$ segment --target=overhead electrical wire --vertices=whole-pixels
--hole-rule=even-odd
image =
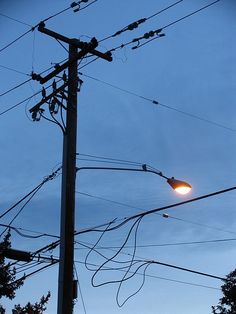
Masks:
[[[17,213],[13,218],[9,224],[9,227],[5,227],[7,228],[1,233],[0,238],[6,230],[11,226],[11,224],[17,217],[22,211],[32,198],[41,188],[44,184],[51,180],[52,180],[57,176],[59,171],[61,168],[60,166],[58,169],[51,174],[44,178],[40,184],[38,185],[13,205],[2,213],[0,216],[0,220],[2,218],[10,212],[15,208],[21,203],[29,197],[29,198],[26,202],[20,209]]]
[[[43,185],[42,183],[29,197],[28,199],[18,211],[14,216],[9,223],[8,222],[9,227],[7,227],[1,232],[0,237],[8,230],[11,225],[20,214],[23,210],[36,194],[39,191]]]
[[[236,241],[236,238],[226,238],[224,239],[218,239],[206,240],[198,241],[180,242],[168,243],[150,244],[140,245],[136,245],[137,248],[143,248],[162,247],[176,246],[195,245],[202,244],[219,243],[232,242]],[[100,246],[96,248],[98,249],[96,250],[104,250],[117,249],[120,247],[116,246]],[[124,249],[132,248],[134,247],[130,245],[126,245],[125,247],[124,245]],[[75,248],[76,250],[80,250],[84,248]],[[79,244],[82,242],[76,242]]]
[[[10,229],[14,231],[19,235],[22,237],[27,238],[35,239],[39,238],[44,237],[61,238],[60,237],[52,234],[40,232],[28,229],[17,227],[13,226],[9,224],[4,224],[0,223],[0,227],[2,227]],[[24,232],[28,232],[36,234],[34,235],[32,235],[24,233]]]
[[[236,132],[236,129],[227,126],[205,118],[177,108],[161,103],[158,101],[141,95],[131,91],[127,89],[122,88],[116,85],[109,83],[105,81],[83,73],[82,72],[78,72],[80,76],[81,75],[92,80],[96,81],[100,83],[111,87],[125,93],[132,95],[141,99],[149,102],[157,106],[161,106],[162,107],[179,113],[184,115],[201,121],[233,132]]]
[[[161,211],[166,209],[180,206],[189,203],[199,201],[199,200],[211,197],[225,193],[236,189],[236,187],[233,187],[226,189],[207,194],[194,198],[181,202],[154,209],[147,211],[142,212],[142,213],[120,219],[113,220],[107,223],[101,224],[98,226],[96,226],[80,230],[75,232],[75,235],[86,234],[84,233],[95,232],[103,232],[105,231],[97,228],[99,228],[113,224],[118,223],[116,222],[122,221],[119,224],[106,230],[106,231],[110,231],[115,230],[129,221],[133,219],[143,217],[150,214]],[[61,240],[57,240],[35,251],[34,254],[38,254],[45,251],[49,250],[58,246]]]
[[[29,76],[31,75],[24,72],[11,68],[3,65],[0,65],[1,68],[6,69],[13,72],[27,76]]]
[[[164,214],[156,213],[156,215],[158,215],[166,219],[168,218],[187,223],[199,226],[206,228],[223,232],[232,234],[236,234],[234,231],[216,227],[212,226],[202,223],[189,220],[170,215],[166,213]],[[142,211],[146,210],[144,208],[140,208],[140,207],[121,202],[106,198],[91,194],[92,193],[87,193],[79,191],[76,191],[77,194],[84,195],[84,196],[93,198],[108,202],[114,204],[122,206],[127,208],[131,208],[137,210]]]
[[[109,157],[100,156],[88,154],[80,153],[76,153],[77,156],[81,156],[85,157],[94,158],[102,160],[106,160],[110,161],[121,162],[129,164],[131,164],[139,166],[143,165],[145,163],[138,162],[122,159],[113,158]]]
[[[203,272],[199,272],[199,271],[183,267],[181,267],[177,265],[166,263],[155,260],[143,259],[142,257],[142,260],[135,260],[138,262],[147,262],[151,264],[157,264],[171,268],[196,274],[208,277],[215,279],[223,280],[223,281],[227,278],[218,276]],[[81,243],[79,244],[85,246],[92,251],[93,251],[95,247],[97,251],[98,247],[97,249],[96,244],[101,240],[99,239],[95,245],[90,247]],[[122,245],[122,250],[125,246]],[[107,260],[112,260],[109,258],[107,258]],[[102,267],[100,265],[101,269],[102,271]],[[137,245],[134,247],[137,248]],[[120,247],[117,248],[120,250]],[[121,262],[119,263],[123,263],[125,262]],[[86,260],[85,263],[86,265]],[[117,255],[116,253],[115,255]],[[133,246],[132,247],[133,249]],[[134,256],[135,258],[135,255]]]
[[[210,286],[206,285],[198,284],[186,281],[182,281],[173,279],[171,278],[161,277],[149,274],[146,274],[146,277],[148,277],[163,280],[171,282],[183,284],[193,286],[199,287],[216,290],[220,290],[220,288]],[[78,263],[83,265],[86,263],[83,261],[75,260],[74,263]],[[90,265],[96,267],[97,267],[100,265],[92,263],[87,263]],[[44,256],[48,257],[49,261],[51,258],[51,256],[43,255],[41,255],[42,258],[46,258]],[[59,258],[53,256],[54,261],[57,259],[59,263]],[[143,274],[138,272],[135,274],[143,276]],[[106,267],[108,270],[112,270],[112,268]],[[117,270],[123,272],[125,271],[123,270]],[[128,271],[131,273],[132,273],[132,271]]]
[[[136,259],[137,239],[137,235],[139,226],[143,217],[144,216],[140,216],[133,222],[122,244],[119,248],[111,257],[107,257],[98,252],[96,249],[97,246],[107,231],[115,230],[113,226],[110,229],[110,224],[104,229],[98,239],[93,246],[90,247],[85,259],[85,265],[87,269],[94,272],[91,279],[91,283],[93,287],[99,287],[110,284],[117,284],[118,286],[116,294],[116,301],[118,306],[121,307],[132,297],[138,293],[142,288],[145,282],[147,268],[151,265],[156,264],[172,268],[179,270],[188,272],[212,278],[221,280],[225,280],[225,278],[187,268],[154,260],[140,259]],[[118,266],[113,268],[113,270],[124,269],[126,273],[120,279],[116,279],[107,281],[107,280],[100,282],[96,283],[95,279],[97,275],[107,269],[103,268],[110,263],[125,263],[123,267]],[[143,268],[143,280],[140,286],[136,290],[135,292],[126,297],[124,301],[120,302],[120,295],[121,289],[124,283],[134,277],[137,272]],[[131,236],[134,232],[134,242],[133,251],[130,255],[132,259],[122,262],[117,260],[118,256],[123,253],[122,252],[127,243]],[[92,252],[96,253],[105,258],[105,262],[101,262],[100,266],[96,269],[90,269],[87,264],[89,256]],[[135,267],[135,270],[132,275],[129,276],[129,271]]]
[[[0,111],[0,116],[3,115],[8,112],[14,109],[20,105],[31,99],[37,95],[41,94],[42,93],[42,89],[32,95],[19,102],[12,106],[1,112]],[[46,90],[50,88],[51,86],[51,84],[49,85],[48,86],[44,88]],[[55,82],[57,83],[59,82],[63,79],[60,79]]]
[[[142,18],[136,21],[131,23],[125,27],[120,30],[115,32],[115,33],[104,38],[100,40],[99,39],[99,44],[100,43],[111,38],[113,38],[127,31],[131,31],[138,28],[140,24],[142,24],[156,16],[171,8],[184,1],[185,0],[180,0],[162,9],[147,17]]]
[[[74,270],[76,278],[78,282],[79,291],[82,303],[83,309],[85,314],[87,314],[87,310],[86,309],[84,297],[82,292],[81,285],[78,274],[75,263],[74,264]]]
[[[124,218],[123,222],[122,222],[117,225],[106,230],[107,231],[111,231],[117,229],[125,224],[130,221],[142,217],[142,218],[148,215],[152,214],[171,208],[182,206],[182,205],[191,203],[204,199],[213,197],[218,195],[227,193],[236,190],[236,186],[225,189],[216,191],[216,192],[211,193],[202,195],[198,197],[193,198],[183,201],[169,205],[164,206],[157,208],[141,212],[141,213],[125,218]],[[94,229],[89,231],[98,232],[104,232],[104,230],[98,229]],[[76,233],[76,234],[80,234],[88,232],[87,230]]]
[[[137,49],[147,44],[152,41],[161,37],[165,36],[165,34],[161,34],[162,30],[163,30],[187,18],[194,15],[207,8],[217,3],[222,0],[217,0],[196,10],[172,22],[162,27],[155,30],[150,30],[152,31],[147,32],[142,36],[134,39],[128,42],[120,44],[121,45],[117,46],[116,47],[109,50],[111,52],[115,51],[119,49],[123,49],[125,47],[135,43],[139,43],[135,46],[131,48],[133,49]],[[144,43],[140,44],[140,41],[144,39],[145,40],[146,40]],[[150,37],[151,39],[147,41]]]
[[[31,78],[27,80],[22,82],[23,83],[18,84],[15,86],[4,92],[0,94],[0,97],[4,96],[12,91],[13,91],[29,82],[32,80],[32,74],[30,75],[31,74],[26,74],[31,77]],[[43,71],[38,74],[41,75],[46,72],[55,67],[54,65],[50,67]],[[68,59],[66,58],[67,59],[63,59],[63,60],[55,64],[59,64],[65,61],[66,60]],[[14,71],[13,69],[10,70]],[[35,96],[34,94],[33,96]]]
[[[33,31],[39,26],[40,22],[45,22],[67,11],[70,9],[73,9],[74,11],[75,12],[81,11],[83,8],[80,9],[80,4],[88,1],[81,0],[80,1],[74,2],[68,7],[44,19],[38,23],[34,26],[28,24],[26,25],[32,27],[27,31],[2,48],[0,50],[1,53],[3,51],[25,36],[29,33]],[[94,3],[99,0],[94,0],[90,5]],[[77,9],[74,9],[73,8],[77,6]],[[18,20],[16,20],[16,22],[21,22]],[[85,6],[88,7],[89,5],[89,4]],[[12,18],[11,18],[12,20],[14,19]],[[9,16],[8,18],[10,18]],[[23,23],[22,21],[21,23]]]
[[[170,278],[162,277],[157,276],[149,274],[146,274],[146,277],[148,277],[163,280],[172,282],[177,283],[184,284],[192,286],[207,288],[207,289],[220,290],[219,288],[214,287],[205,285],[197,284],[190,282],[183,281],[171,279]],[[85,262],[76,260],[75,263],[83,264],[84,266],[84,263]],[[89,263],[92,266],[98,267],[100,265]],[[143,274],[138,272],[135,274],[143,276]],[[107,267],[108,270],[112,270],[112,268]],[[117,270],[123,272],[125,271],[123,270]],[[132,271],[130,271],[128,272],[132,273]]]
[[[32,27],[33,26],[20,20],[14,18],[2,13],[0,13],[0,16],[2,16],[6,18],[19,23],[26,26]]]

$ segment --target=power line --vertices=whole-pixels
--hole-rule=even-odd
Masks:
[[[3,212],[0,216],[0,220],[2,218],[11,211],[22,202],[27,198],[33,194],[47,182],[54,179],[57,175],[58,171],[62,168],[60,166],[58,169],[48,176],[43,179],[41,183],[34,188],[28,193],[24,196],[18,201],[8,209]]]
[[[78,282],[78,285],[81,298],[83,309],[85,314],[87,314],[87,312],[85,304],[84,297],[82,291],[80,282],[76,267],[74,264],[74,267],[76,278]]]
[[[60,237],[55,235],[46,233],[40,232],[34,230],[28,229],[12,226],[9,224],[4,224],[0,223],[0,226],[6,228],[8,228],[14,231],[21,236],[27,238],[37,239],[38,238],[45,237],[60,238]],[[36,234],[37,235],[31,235],[23,233],[24,232],[28,232]]]
[[[33,26],[29,24],[19,20],[11,17],[5,14],[1,13],[0,12],[0,16],[6,17],[7,18],[11,20],[19,23],[23,25],[25,25],[31,27]]]
[[[105,160],[120,162],[129,163],[129,164],[140,165],[138,166],[145,164],[143,163],[127,160],[114,158],[101,156],[94,155],[88,154],[78,153],[75,155],[87,157],[100,159]]]
[[[217,3],[221,1],[222,0],[217,0],[213,2],[211,2],[211,3],[200,8],[199,9],[188,14],[183,17],[176,20],[164,26],[162,29],[165,29],[185,19],[191,16],[196,14],[201,11],[204,10],[209,7],[212,6]]]
[[[123,49],[125,47],[135,43],[139,43],[135,46],[131,48],[133,49],[137,49],[145,45],[154,40],[162,37],[166,35],[165,34],[160,32],[165,29],[199,12],[215,4],[222,0],[217,0],[211,3],[180,18],[168,24],[161,28],[147,32],[142,36],[134,39],[128,42],[120,44],[120,45],[115,47],[115,48],[110,49],[109,52],[111,52],[115,51],[119,49]],[[141,39],[142,40],[147,40],[142,44],[140,44]],[[148,41],[149,38],[153,38],[149,40]]]
[[[236,132],[236,129],[232,128],[229,127],[211,120],[207,119],[191,113],[175,108],[175,107],[164,104],[157,101],[141,95],[126,89],[122,88],[118,86],[107,82],[89,75],[79,72],[79,75],[81,75],[90,79],[98,82],[111,87],[118,90],[128,94],[132,95],[141,99],[149,102],[155,105],[163,107],[185,115],[192,118],[199,120],[218,127],[234,132]]]
[[[156,276],[154,275],[146,274],[146,277],[155,278],[155,279],[159,279],[172,282],[183,284],[194,286],[206,288],[210,289],[219,290],[221,290],[218,288],[205,285],[197,284],[190,282],[183,281],[171,279],[169,278]],[[91,266],[99,267],[99,265],[92,263],[86,263]],[[74,262],[77,263],[85,265],[83,264],[86,264],[82,261],[78,261],[78,260]],[[113,270],[113,268],[105,267],[105,269],[109,270]],[[135,274],[143,276],[143,274],[138,272]],[[123,270],[119,270],[117,271],[126,272]],[[134,273],[131,271],[129,271],[129,273]]]
[[[15,43],[25,36],[33,30],[31,29],[27,31],[12,41],[2,48],[0,49],[0,53]]]
[[[200,8],[199,9],[192,12],[172,22],[168,24],[163,27],[162,26],[162,31],[163,30],[169,27],[174,25],[179,22],[185,19],[198,13],[203,10],[204,10],[209,7],[212,6],[222,0],[217,0],[213,2]],[[139,48],[145,45],[158,38],[159,37],[155,37],[145,42],[144,43],[139,45],[134,48],[135,49]]]
[[[195,222],[190,220],[179,218],[175,216],[171,215],[165,213],[165,214],[156,213],[156,215],[158,215],[166,219],[168,218],[187,223],[215,230],[225,232],[225,233],[236,234],[236,232],[228,230],[221,228],[216,227],[207,225],[199,222]],[[144,211],[144,208],[139,208],[141,207],[131,205],[123,202],[121,202],[106,198],[91,194],[92,193],[87,193],[79,191],[76,191],[76,193],[82,195],[93,198],[108,202],[110,203],[119,205],[125,207],[130,208],[141,211]]]
[[[81,3],[88,2],[84,0],[80,0],[82,1],[74,2],[68,7],[46,18],[41,21],[41,22],[45,22],[59,15],[76,6],[80,6]],[[40,22],[35,25],[36,26],[26,25],[32,27],[27,31],[2,48],[0,50],[1,53],[3,51],[25,36],[32,31],[33,31],[39,26]],[[87,5],[86,7],[87,7],[98,0],[94,0],[92,3]],[[78,10],[74,10],[74,12],[80,11]],[[21,22],[17,20],[15,20],[18,22]],[[81,8],[80,10],[82,10]],[[23,23],[22,21],[21,23]]]
[[[236,190],[236,186],[228,188],[227,189],[219,190],[215,192],[203,195],[184,201],[165,206],[153,209],[146,211],[144,211],[141,213],[125,218],[123,222],[115,226],[108,229],[105,230],[107,231],[112,231],[119,228],[128,222],[132,220],[142,218],[148,215],[156,213],[167,209],[181,206],[185,204],[192,203],[197,201],[215,196],[226,193],[231,191]],[[89,231],[100,232],[104,232],[104,230],[97,229],[94,229]],[[82,233],[84,232],[79,232]]]
[[[6,69],[10,71],[14,71],[13,72],[21,74],[26,76],[30,76],[30,75],[26,73],[12,68],[2,65],[0,65],[1,68]],[[1,94],[0,96],[2,96]]]
[[[168,243],[152,244],[140,245],[136,245],[137,248],[143,248],[162,247],[174,246],[191,245],[205,244],[214,243],[219,243],[232,242],[236,241],[236,238],[228,238],[224,239],[220,239],[206,240],[200,241],[182,242]],[[121,247],[115,246],[98,246],[100,247],[96,247],[96,249],[103,250],[118,249]],[[125,247],[124,245],[124,249],[134,248],[134,246],[128,245],[126,245]],[[77,250],[81,250],[83,248],[76,248]],[[78,243],[80,244],[79,241]]]
[[[0,116],[3,115],[8,112],[12,110],[25,102],[31,99],[35,96],[39,94],[41,94],[42,90],[41,90],[37,92],[21,101],[7,109],[1,112],[0,111]],[[46,90],[50,88],[51,86],[52,85],[48,85],[48,86],[44,88]],[[56,81],[57,84],[59,82],[63,79],[58,79],[60,80]],[[28,80],[29,81],[32,79]],[[24,83],[26,83],[25,81]]]
[[[131,31],[138,28],[140,24],[142,24],[156,16],[173,7],[182,2],[184,1],[182,0],[180,0],[164,8],[149,16],[145,18],[142,18],[134,22],[133,22],[127,26],[118,31],[113,34],[106,37],[100,40],[99,39],[99,44],[100,43],[106,40],[117,36],[127,31]]]

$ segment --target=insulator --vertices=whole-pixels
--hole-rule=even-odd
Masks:
[[[45,98],[46,96],[46,91],[44,87],[42,89],[42,97]]]
[[[139,24],[146,22],[147,18],[143,18],[139,20],[136,22]]]
[[[62,78],[65,83],[67,80],[67,76],[65,72],[63,72],[63,74]]]
[[[40,75],[33,72],[31,74],[32,79],[38,81],[40,81],[42,77]]]
[[[155,32],[154,31],[150,31],[150,32],[144,34],[143,38],[147,39],[154,36],[155,34]]]
[[[41,116],[40,115],[38,111],[34,111],[32,114],[32,120],[35,121],[40,121]]]
[[[55,79],[52,84],[52,87],[54,91],[56,90],[57,86]]]
[[[59,107],[57,103],[56,104],[56,100],[54,97],[53,99],[49,106],[49,111],[52,113],[57,114],[59,110]]]
[[[70,6],[72,8],[76,7],[78,4],[76,2],[72,2]]]
[[[96,38],[94,37],[93,37],[90,42],[91,46],[92,45],[94,49],[98,46],[98,42]]]
[[[78,6],[78,8],[73,10],[74,12],[75,13],[79,11],[80,10],[80,6]]]
[[[157,29],[155,32],[155,34],[159,34],[162,30],[162,27],[161,29]]]
[[[127,29],[130,30],[132,30],[138,27],[139,23],[138,25],[138,22],[134,22],[134,23],[128,25]]]

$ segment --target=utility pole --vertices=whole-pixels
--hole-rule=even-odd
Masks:
[[[58,303],[57,314],[73,314],[73,301],[76,295],[74,287],[73,273],[74,265],[74,236],[75,214],[75,193],[76,171],[76,156],[77,112],[77,96],[79,79],[77,66],[78,60],[83,58],[88,53],[89,53],[110,62],[112,61],[111,52],[102,53],[96,50],[98,43],[94,37],[89,43],[81,41],[77,39],[71,39],[45,28],[45,24],[41,22],[38,28],[39,31],[65,43],[69,44],[69,59],[61,65],[56,66],[54,70],[44,77],[32,72],[32,78],[43,84],[57,75],[64,70],[68,68],[68,79],[62,86],[58,88],[54,85],[53,92],[47,97],[43,88],[43,99],[36,105],[30,109],[34,121],[39,121],[43,115],[44,109],[40,109],[43,104],[48,103],[51,116],[56,113],[51,105],[50,100],[52,99],[59,105],[58,97],[65,97],[65,89],[68,85],[67,96],[67,104],[66,108],[61,104],[66,111],[66,121],[65,128],[63,132],[63,150],[62,173],[61,200],[60,246],[59,274],[58,287]],[[78,48],[81,49],[78,53]]]
[[[61,205],[60,250],[59,276],[58,293],[58,314],[73,313],[73,286],[74,244],[75,196],[76,164],[76,157],[77,111],[77,95],[78,83],[77,60],[68,66],[68,99],[67,104],[66,131],[63,140],[63,152],[62,175],[61,200]],[[78,49],[74,45],[70,44],[69,47],[69,61],[75,57]]]

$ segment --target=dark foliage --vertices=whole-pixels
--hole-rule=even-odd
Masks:
[[[7,298],[11,300],[14,299],[16,290],[21,287],[24,283],[24,279],[16,280],[16,268],[12,267],[11,263],[6,263],[4,255],[4,251],[11,248],[10,233],[8,232],[4,239],[0,244],[0,299],[3,297]],[[13,314],[42,314],[46,309],[46,305],[49,300],[50,296],[50,291],[48,294],[42,297],[39,302],[32,304],[29,301],[23,308],[20,304],[16,305],[12,311]],[[0,314],[4,314],[7,312],[0,303]]]
[[[8,299],[13,299],[15,296],[15,291],[23,285],[23,280],[16,280],[15,273],[16,275],[16,271],[14,267],[13,266],[12,268],[10,263],[5,263],[5,258],[3,252],[11,247],[10,238],[10,233],[8,232],[4,239],[0,244],[0,299],[3,297],[10,298]],[[2,311],[1,308],[0,306],[0,311]],[[4,313],[5,312],[0,312],[0,313]]]
[[[221,288],[223,293],[223,296],[219,301],[218,305],[212,307],[212,313],[215,314],[236,314],[236,268],[235,270],[228,274],[226,277],[225,283],[223,284]]]

